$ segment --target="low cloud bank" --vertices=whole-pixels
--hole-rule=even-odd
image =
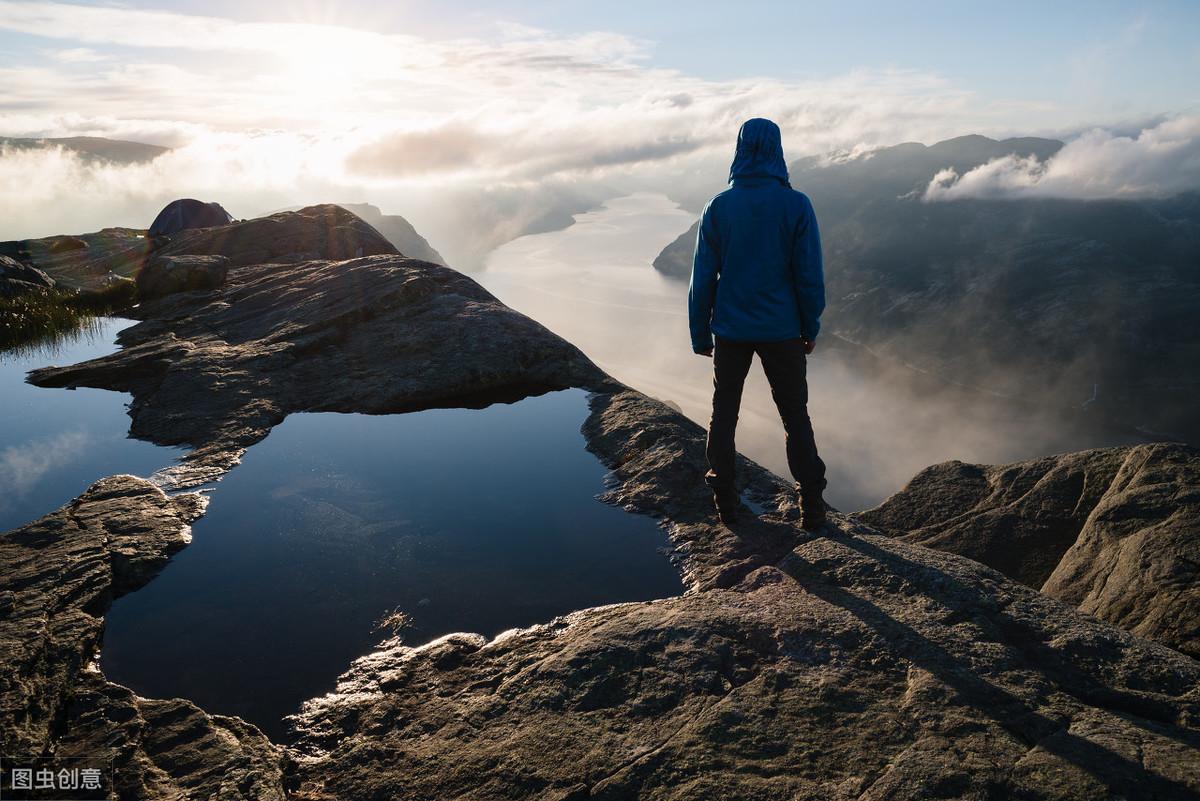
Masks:
[[[1142,130],[1135,136],[1124,136],[1100,129],[1093,129],[1068,142],[1057,154],[1044,161],[1031,157],[1005,156],[959,175],[954,169],[947,168],[937,173],[926,188],[923,198],[928,201],[944,201],[971,198],[1010,198],[1047,197],[1080,199],[1167,197],[1182,192],[1200,190],[1200,116],[1181,116]]]

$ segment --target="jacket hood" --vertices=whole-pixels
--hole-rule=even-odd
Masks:
[[[779,127],[772,121],[760,117],[745,121],[739,131],[734,158],[730,168],[729,181],[746,178],[774,178],[790,188],[788,172],[784,158]]]

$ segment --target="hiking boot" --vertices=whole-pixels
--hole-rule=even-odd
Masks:
[[[826,506],[822,496],[823,488],[804,489],[806,488],[798,488],[801,511],[801,527],[805,530],[811,532],[821,528],[827,521]]]
[[[714,504],[719,520],[726,525],[736,522],[741,505],[740,498],[736,492],[728,492],[713,490]]]
[[[704,475],[704,481],[712,491],[714,504],[718,517],[722,523],[728,524],[736,521],[741,504],[739,495],[735,487],[718,480],[711,469]]]

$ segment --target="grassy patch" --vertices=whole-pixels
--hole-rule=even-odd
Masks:
[[[100,290],[80,292],[58,289],[31,292],[14,298],[0,297],[0,352],[15,349],[34,348],[63,336],[83,330],[93,318],[127,309],[136,301],[136,292],[131,282],[122,282]]]

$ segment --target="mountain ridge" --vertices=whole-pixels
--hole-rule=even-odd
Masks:
[[[1200,278],[1193,269],[1200,250],[1200,192],[1146,200],[1075,200],[1054,198],[922,200],[922,193],[937,171],[949,166],[962,172],[1008,151],[1047,159],[1062,143],[1029,137],[997,141],[981,137],[961,137],[929,146],[898,146],[830,165],[815,157],[793,163],[792,184],[812,199],[821,227],[825,253],[827,297],[825,330],[953,382],[1003,396],[1022,397],[1061,407],[1088,405],[1088,412],[1157,437],[1200,441],[1200,432],[1190,400],[1200,389],[1200,375],[1194,357],[1200,338],[1186,320],[1200,303]],[[668,278],[688,278],[696,224],[660,251],[651,266]]]

